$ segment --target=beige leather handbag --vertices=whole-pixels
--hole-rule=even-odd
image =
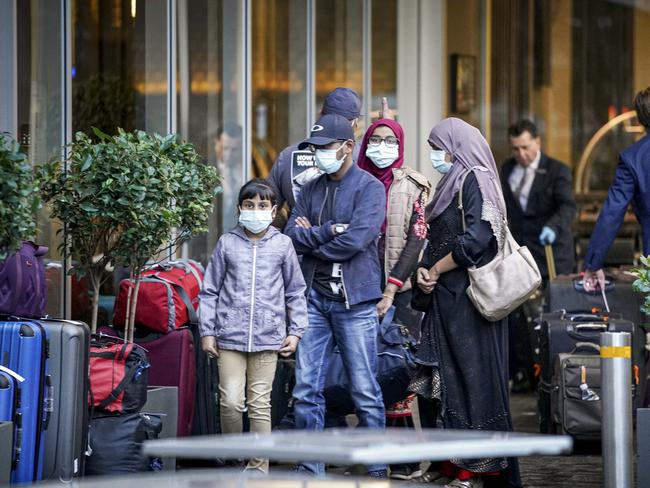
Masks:
[[[487,264],[478,268],[474,266],[467,269],[470,283],[466,292],[472,302],[480,313],[489,321],[498,321],[504,318],[523,303],[535,292],[542,282],[541,275],[537,265],[529,250],[526,246],[520,246],[511,234],[506,221],[504,221],[504,240],[494,259]],[[466,231],[465,215],[462,203],[463,179],[458,196],[458,202],[462,215],[463,230]]]

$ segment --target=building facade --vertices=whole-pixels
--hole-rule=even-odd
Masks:
[[[545,151],[572,166],[580,192],[596,194],[606,189],[613,174],[617,152],[638,137],[640,129],[629,111],[634,93],[650,84],[650,0],[0,0],[0,130],[10,133],[23,144],[33,164],[62,157],[75,132],[97,127],[110,134],[118,127],[164,133],[178,133],[196,145],[208,164],[215,164],[223,174],[226,193],[217,202],[209,233],[185,244],[179,254],[205,263],[220,234],[235,221],[236,210],[226,196],[252,176],[266,176],[277,154],[286,146],[303,139],[318,114],[324,95],[337,86],[353,87],[364,99],[359,137],[379,111],[381,97],[387,97],[406,133],[406,163],[432,177],[426,140],[430,128],[445,116],[458,116],[479,127],[490,143],[498,162],[509,156],[507,125],[522,117],[532,117],[541,128]],[[63,271],[74,259],[63,260],[58,250],[62,235],[44,208],[39,217],[39,242],[51,247],[48,257],[50,291],[48,314],[84,318],[77,291]]]

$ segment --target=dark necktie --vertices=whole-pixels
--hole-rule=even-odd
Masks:
[[[513,194],[517,202],[521,204],[520,199],[521,194],[528,178],[529,171],[530,167],[525,167],[523,173],[522,177],[519,182],[517,186],[513,192]]]

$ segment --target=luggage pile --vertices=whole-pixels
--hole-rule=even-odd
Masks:
[[[162,429],[161,419],[141,411],[147,400],[148,374],[149,365],[145,350],[134,343],[126,343],[119,338],[101,336],[92,340],[90,350],[90,386],[88,399],[91,416],[90,420],[87,459],[85,475],[104,475],[160,469],[159,461],[146,459],[141,453],[141,445],[144,440],[156,438]]]
[[[0,271],[0,349],[0,422],[11,422],[12,429],[1,429],[11,437],[0,439],[0,444],[11,446],[9,482],[23,483],[49,479],[68,481],[84,472],[88,419],[86,400],[88,389],[89,339],[90,329],[82,322],[40,318],[44,312],[46,292],[42,257],[46,249],[25,241],[20,251],[6,261]]]
[[[634,292],[629,280],[608,278],[604,292],[587,293],[579,276],[559,276],[549,283],[545,312],[537,321],[540,378],[538,392],[538,400],[540,427],[542,433],[568,433],[578,440],[599,440],[601,436],[601,381],[600,336],[601,332],[628,332],[632,338],[632,366],[630,387],[635,409],[644,406],[646,390],[646,340],[644,331],[641,327],[640,295]],[[605,311],[608,306],[612,312]]]
[[[82,322],[43,318],[47,291],[42,257],[47,249],[25,242],[21,250],[0,265],[0,447],[0,483],[25,483],[48,479],[68,482],[81,475],[126,473],[161,469],[160,459],[148,459],[141,454],[142,441],[157,437],[162,428],[162,416],[141,411],[147,400],[148,384],[178,386],[180,415],[177,435],[189,435],[193,432],[212,433],[218,431],[216,364],[210,363],[195,342],[199,340],[195,309],[203,276],[199,264],[184,262],[170,263],[145,271],[140,302],[146,313],[138,312],[137,317],[145,317],[144,324],[138,324],[138,341],[147,345],[125,343],[118,329],[111,329],[92,337],[88,326]],[[197,390],[206,401],[195,404]]]
[[[198,298],[203,282],[203,268],[198,262],[191,260],[179,260],[159,264],[142,273],[135,318],[135,343],[147,349],[150,366],[149,373],[149,384],[159,386],[178,387],[178,413],[177,436],[216,434],[220,431],[218,419],[218,375],[216,361],[211,361],[201,348],[197,314]],[[124,279],[120,284],[120,289],[116,302],[113,322],[114,328],[101,328],[100,332],[112,335],[121,335],[124,328],[129,281]]]

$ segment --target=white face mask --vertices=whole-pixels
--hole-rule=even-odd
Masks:
[[[445,161],[445,157],[446,153],[442,150],[434,150],[432,149],[430,153],[430,159],[434,169],[442,174],[446,174],[450,171],[452,167],[452,163]]]
[[[273,222],[273,209],[268,210],[240,210],[239,223],[253,234],[258,234],[266,229]]]
[[[318,168],[322,171],[328,174],[336,173],[341,167],[347,155],[344,152],[341,159],[337,159],[337,153],[343,146],[343,145],[335,149],[317,149],[315,152],[315,158]]]
[[[398,157],[399,153],[399,146],[389,147],[386,146],[384,140],[378,145],[368,145],[365,154],[377,167],[382,169],[388,167],[393,164]]]

